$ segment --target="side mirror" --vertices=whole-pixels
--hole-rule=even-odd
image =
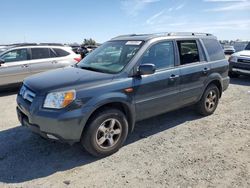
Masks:
[[[6,62],[2,59],[0,59],[0,66]]]
[[[140,75],[147,75],[154,74],[156,69],[154,64],[143,64],[142,66],[141,64],[138,68],[138,72],[136,72]]]

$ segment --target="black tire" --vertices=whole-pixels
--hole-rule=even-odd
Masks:
[[[94,115],[94,116],[90,121],[83,133],[82,136],[81,143],[84,148],[91,154],[97,157],[104,157],[112,154],[116,152],[121,148],[125,141],[127,137],[128,133],[128,123],[125,115],[120,110],[114,109],[106,109],[102,111]],[[119,131],[120,129],[120,133],[118,133]],[[113,141],[113,146],[112,144]]]
[[[233,72],[229,72],[229,77],[234,78],[238,78],[239,76],[239,74]]]
[[[207,116],[213,114],[216,109],[219,102],[220,94],[219,90],[217,86],[213,84],[210,84],[206,89],[203,94],[202,97],[198,103],[197,102],[196,108],[199,114],[204,115],[202,116]]]

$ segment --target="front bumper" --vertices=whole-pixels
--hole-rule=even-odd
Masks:
[[[236,63],[230,62],[229,67],[229,71],[234,73],[246,75],[250,75],[250,63],[242,63],[238,62]]]
[[[18,118],[21,124],[29,128],[33,132],[39,134],[43,137],[58,140],[69,143],[80,142],[81,136],[83,129],[88,117],[89,117],[89,113],[90,109],[86,108],[84,110],[80,108],[76,109],[70,109],[72,110],[66,109],[56,110],[44,109],[40,107],[40,104],[43,104],[43,99],[38,97],[31,103],[24,99],[19,95],[17,97],[17,112]]]

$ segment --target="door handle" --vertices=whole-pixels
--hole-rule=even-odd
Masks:
[[[179,75],[175,75],[173,74],[168,78],[172,81],[179,77]]]
[[[203,69],[203,73],[206,74],[207,74],[210,69],[206,67]]]
[[[53,64],[57,64],[59,62],[55,61],[50,62]]]
[[[27,64],[24,64],[20,67],[25,68],[29,67],[28,66]]]

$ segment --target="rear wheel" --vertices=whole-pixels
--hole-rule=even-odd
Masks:
[[[206,89],[201,99],[197,104],[197,110],[201,115],[205,115],[205,116],[213,114],[217,107],[219,101],[219,97],[220,93],[218,87],[216,85],[212,84],[211,83]]]
[[[128,131],[128,123],[126,117],[120,110],[114,109],[107,109],[97,114],[92,118],[92,119],[84,132],[82,136],[81,143],[86,150],[93,155],[98,157],[102,157],[110,155],[118,151],[125,141],[127,137]]]

